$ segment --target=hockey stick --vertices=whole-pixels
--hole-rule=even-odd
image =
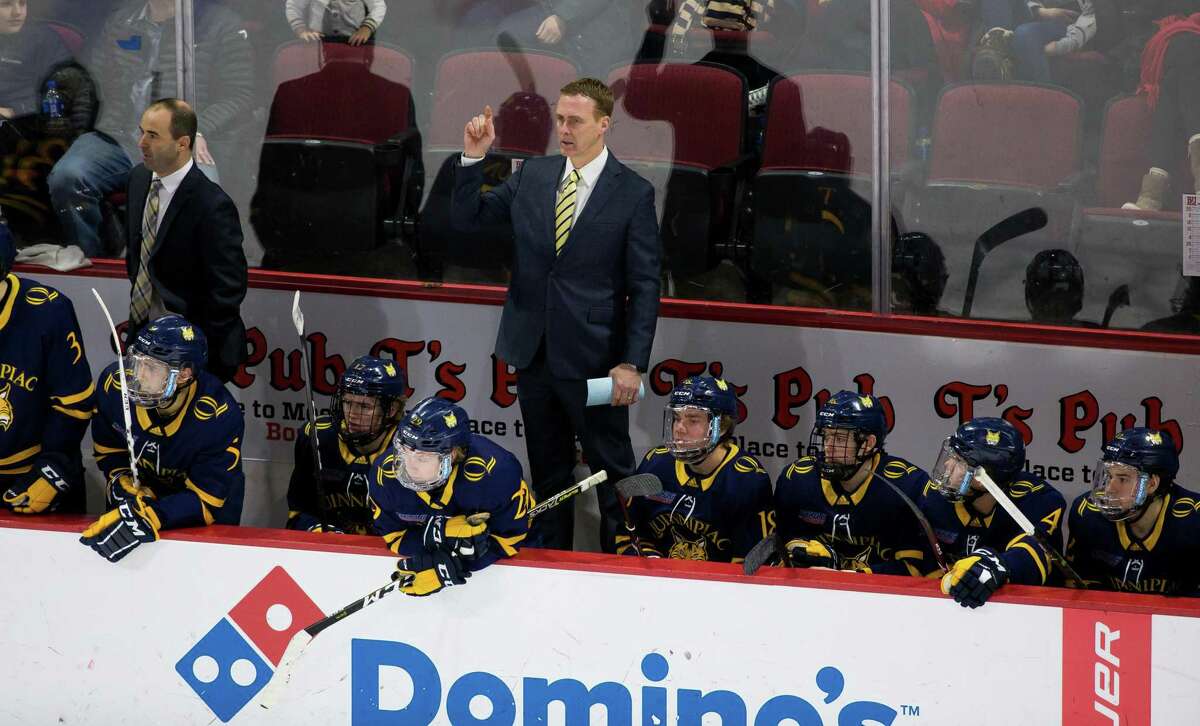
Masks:
[[[310,445],[318,510],[323,525],[335,525],[330,520],[324,498],[323,484],[324,480],[323,464],[320,455],[317,422],[317,411],[312,386],[313,371],[308,358],[308,344],[305,337],[305,320],[300,304],[300,291],[296,290],[292,308],[292,319],[298,338],[300,351],[302,356],[303,374],[307,396],[306,417],[310,432]]]
[[[1129,286],[1126,284],[1122,284],[1113,291],[1108,299],[1107,304],[1101,324],[1100,328],[1108,328],[1112,318],[1117,308],[1130,305],[1131,301],[1129,294]]]
[[[985,489],[1008,514],[1026,535],[1034,538],[1047,553],[1051,559],[1073,583],[1076,588],[1087,589],[1087,584],[1072,567],[1061,553],[1037,531],[1031,521],[1016,506],[1008,496],[991,478],[982,467],[978,467],[973,477],[983,485]]]
[[[135,452],[135,446],[132,431],[132,421],[122,345],[109,310],[96,289],[92,287],[92,292],[100,306],[108,323],[115,347],[118,360],[118,369],[121,394],[122,410],[126,441],[129,453],[131,474],[135,488],[140,488],[140,483],[138,475],[138,458]]]
[[[559,492],[536,506],[528,512],[528,517],[531,519],[551,509],[574,496],[606,481],[608,477],[606,470],[600,470],[570,487]]]
[[[971,263],[961,316],[965,318],[970,317],[980,268],[985,257],[998,246],[1024,234],[1042,229],[1046,226],[1048,219],[1044,210],[1040,208],[1029,208],[1011,215],[986,231],[976,240]]]
[[[631,499],[636,496],[650,496],[663,492],[661,479],[657,475],[649,473],[643,473],[624,478],[616,483],[616,487],[624,525],[637,556],[643,557],[640,539],[637,534],[635,525],[631,518],[628,507]]]
[[[779,538],[777,533],[772,533],[754,545],[748,552],[743,562],[743,572],[747,575],[754,575],[760,568],[777,555],[780,549],[779,544]]]
[[[342,608],[295,633],[290,640],[268,685],[262,690],[258,705],[264,709],[270,709],[277,703],[283,689],[290,680],[295,664],[309,644],[319,633],[347,617],[378,601],[404,584],[401,580],[393,580]],[[532,508],[527,516],[532,519],[578,494],[607,480],[607,470],[601,470]],[[467,521],[472,524],[480,524],[487,521],[489,513],[482,513],[468,516]]]

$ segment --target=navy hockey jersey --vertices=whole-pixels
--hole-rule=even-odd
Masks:
[[[306,425],[296,440],[294,464],[287,496],[289,511],[287,526],[291,529],[307,530],[319,524],[332,525],[346,533],[371,534],[372,510],[368,500],[368,489],[372,466],[375,459],[387,449],[395,427],[386,430],[376,451],[361,453],[347,445],[337,433],[329,416],[324,415],[317,418],[316,423],[323,476],[319,487],[315,476],[311,446],[311,425]]]
[[[395,452],[391,445],[374,463],[368,492],[373,509],[373,527],[391,550],[401,556],[410,556],[422,550],[423,526],[431,515],[456,516],[489,512],[487,527],[493,542],[487,553],[471,562],[468,568],[478,570],[503,557],[515,556],[529,529],[528,513],[534,506],[533,495],[523,478],[521,464],[510,452],[483,436],[472,433],[466,458],[453,466],[446,485],[429,492],[415,492],[403,486],[395,477]]]
[[[986,547],[997,553],[1009,572],[1011,581],[1022,584],[1042,585],[1052,579],[1059,580],[1053,569],[1050,556],[1035,538],[1025,535],[1015,521],[997,504],[990,514],[984,517],[964,502],[952,502],[942,495],[930,483],[925,486],[919,504],[929,521],[949,564],[970,554],[977,548]],[[1063,496],[1052,486],[1040,478],[1026,472],[1007,488],[1014,504],[1033,524],[1037,532],[1062,553],[1062,521],[1066,504]]]
[[[676,559],[740,562],[751,547],[769,533],[769,515],[772,505],[771,479],[758,460],[751,456],[741,454],[738,445],[729,444],[729,449],[717,468],[709,476],[700,477],[671,455],[665,447],[656,448],[647,453],[637,472],[655,474],[663,483],[663,492],[651,497],[636,497],[630,504],[630,515],[635,525],[643,553]],[[616,539],[618,554],[630,554],[635,551],[628,534],[619,534]]]
[[[1073,501],[1068,524],[1069,537],[1066,557],[1088,583],[1106,589],[1130,592],[1200,596],[1200,495],[1177,485],[1172,485],[1150,532],[1144,540],[1137,540],[1126,522],[1109,522],[1088,499],[1087,492]]]
[[[244,429],[244,418],[238,403],[216,377],[206,371],[200,371],[196,380],[179,394],[185,397],[184,406],[171,418],[160,418],[157,410],[131,405],[134,446],[140,483],[155,494],[153,505],[159,514],[163,529],[214,524],[239,524],[245,488],[240,452]],[[115,361],[104,369],[97,381],[97,412],[91,424],[96,461],[107,482],[131,470],[122,411],[120,379]]]
[[[0,302],[0,491],[19,482],[46,457],[62,457],[71,463],[60,473],[73,479],[58,511],[83,512],[85,503],[80,458],[80,444],[95,406],[94,385],[72,301],[53,288],[10,274],[6,291]]]
[[[794,538],[817,539],[833,548],[839,556],[839,569],[855,569],[881,573],[921,576],[928,567],[928,543],[915,516],[891,488],[876,478],[884,476],[915,502],[929,479],[927,473],[905,460],[879,452],[870,463],[871,476],[851,495],[846,495],[839,486],[822,477],[815,458],[808,456],[798,459],[782,472],[776,483],[775,504],[777,530],[783,544]]]

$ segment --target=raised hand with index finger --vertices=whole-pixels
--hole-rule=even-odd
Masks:
[[[491,105],[486,105],[482,114],[473,117],[466,125],[464,129],[464,154],[470,158],[481,158],[486,155],[495,139],[495,130]]]

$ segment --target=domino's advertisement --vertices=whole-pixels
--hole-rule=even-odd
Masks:
[[[77,533],[29,530],[11,521],[0,527],[0,545],[9,562],[21,563],[21,577],[0,593],[5,628],[0,633],[0,723],[175,724],[536,725],[908,726],[922,724],[1189,724],[1200,710],[1194,654],[1200,651],[1200,619],[994,602],[970,612],[943,598],[624,574],[499,564],[474,575],[467,584],[422,599],[390,594],[320,633],[300,656],[272,708],[263,709],[261,696],[294,632],[386,582],[394,561],[387,555],[345,554],[167,539],[141,548],[116,566],[77,543]]]
[[[724,377],[738,388],[741,405],[738,439],[744,451],[757,456],[774,477],[806,444],[816,411],[831,393],[845,388],[880,396],[890,427],[887,450],[927,468],[933,465],[942,439],[972,416],[998,416],[1009,420],[1026,438],[1029,470],[1052,481],[1069,499],[1087,490],[1103,443],[1121,429],[1136,425],[1168,430],[1182,454],[1179,481],[1197,487],[1191,472],[1200,472],[1187,444],[1200,438],[1200,397],[1195,356],[1141,351],[1062,347],[913,335],[662,318],[655,338],[645,400],[633,407],[630,433],[638,457],[661,440],[662,405],[674,384],[687,376],[708,373]],[[407,373],[415,400],[436,394],[464,403],[473,427],[525,459],[524,432],[516,397],[516,371],[492,355],[500,314],[499,306],[305,293],[302,298],[313,385],[320,407],[326,406],[342,370],[357,356],[369,353],[392,359]],[[242,307],[252,349],[248,364],[229,386],[243,406],[246,422],[243,462],[263,468],[251,474],[269,485],[259,489],[248,488],[242,524],[280,524],[296,434],[304,422],[305,372],[291,313],[291,292],[251,288]],[[74,300],[92,367],[98,371],[113,358],[104,320],[89,290],[95,285],[119,318],[128,307],[128,281],[41,273],[37,277]]]

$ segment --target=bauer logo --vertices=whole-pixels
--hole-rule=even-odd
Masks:
[[[881,702],[855,699],[846,694],[846,678],[840,670],[829,665],[818,670],[808,685],[796,673],[794,684],[804,695],[778,694],[758,704],[733,691],[720,689],[704,691],[688,687],[681,677],[677,683],[667,682],[671,667],[665,656],[652,651],[641,658],[642,685],[634,684],[635,672],[622,676],[629,684],[607,681],[589,684],[567,677],[518,676],[508,670],[503,675],[475,670],[448,683],[431,658],[419,648],[403,642],[353,639],[351,657],[351,722],[357,726],[456,724],[487,724],[491,726],[515,726],[520,705],[522,726],[542,726],[553,723],[577,724],[598,723],[627,726],[699,725],[703,723],[816,726],[891,726],[901,711]],[[401,689],[407,703],[395,702]],[[399,690],[391,681],[409,684]],[[641,704],[636,708],[633,687]],[[605,720],[596,720],[602,708]],[[397,679],[398,670],[407,675]]]
[[[269,681],[292,636],[303,627],[322,618],[324,614],[283,568],[276,566],[256,585],[205,635],[177,662],[176,670],[219,720],[227,722],[246,706]]]

